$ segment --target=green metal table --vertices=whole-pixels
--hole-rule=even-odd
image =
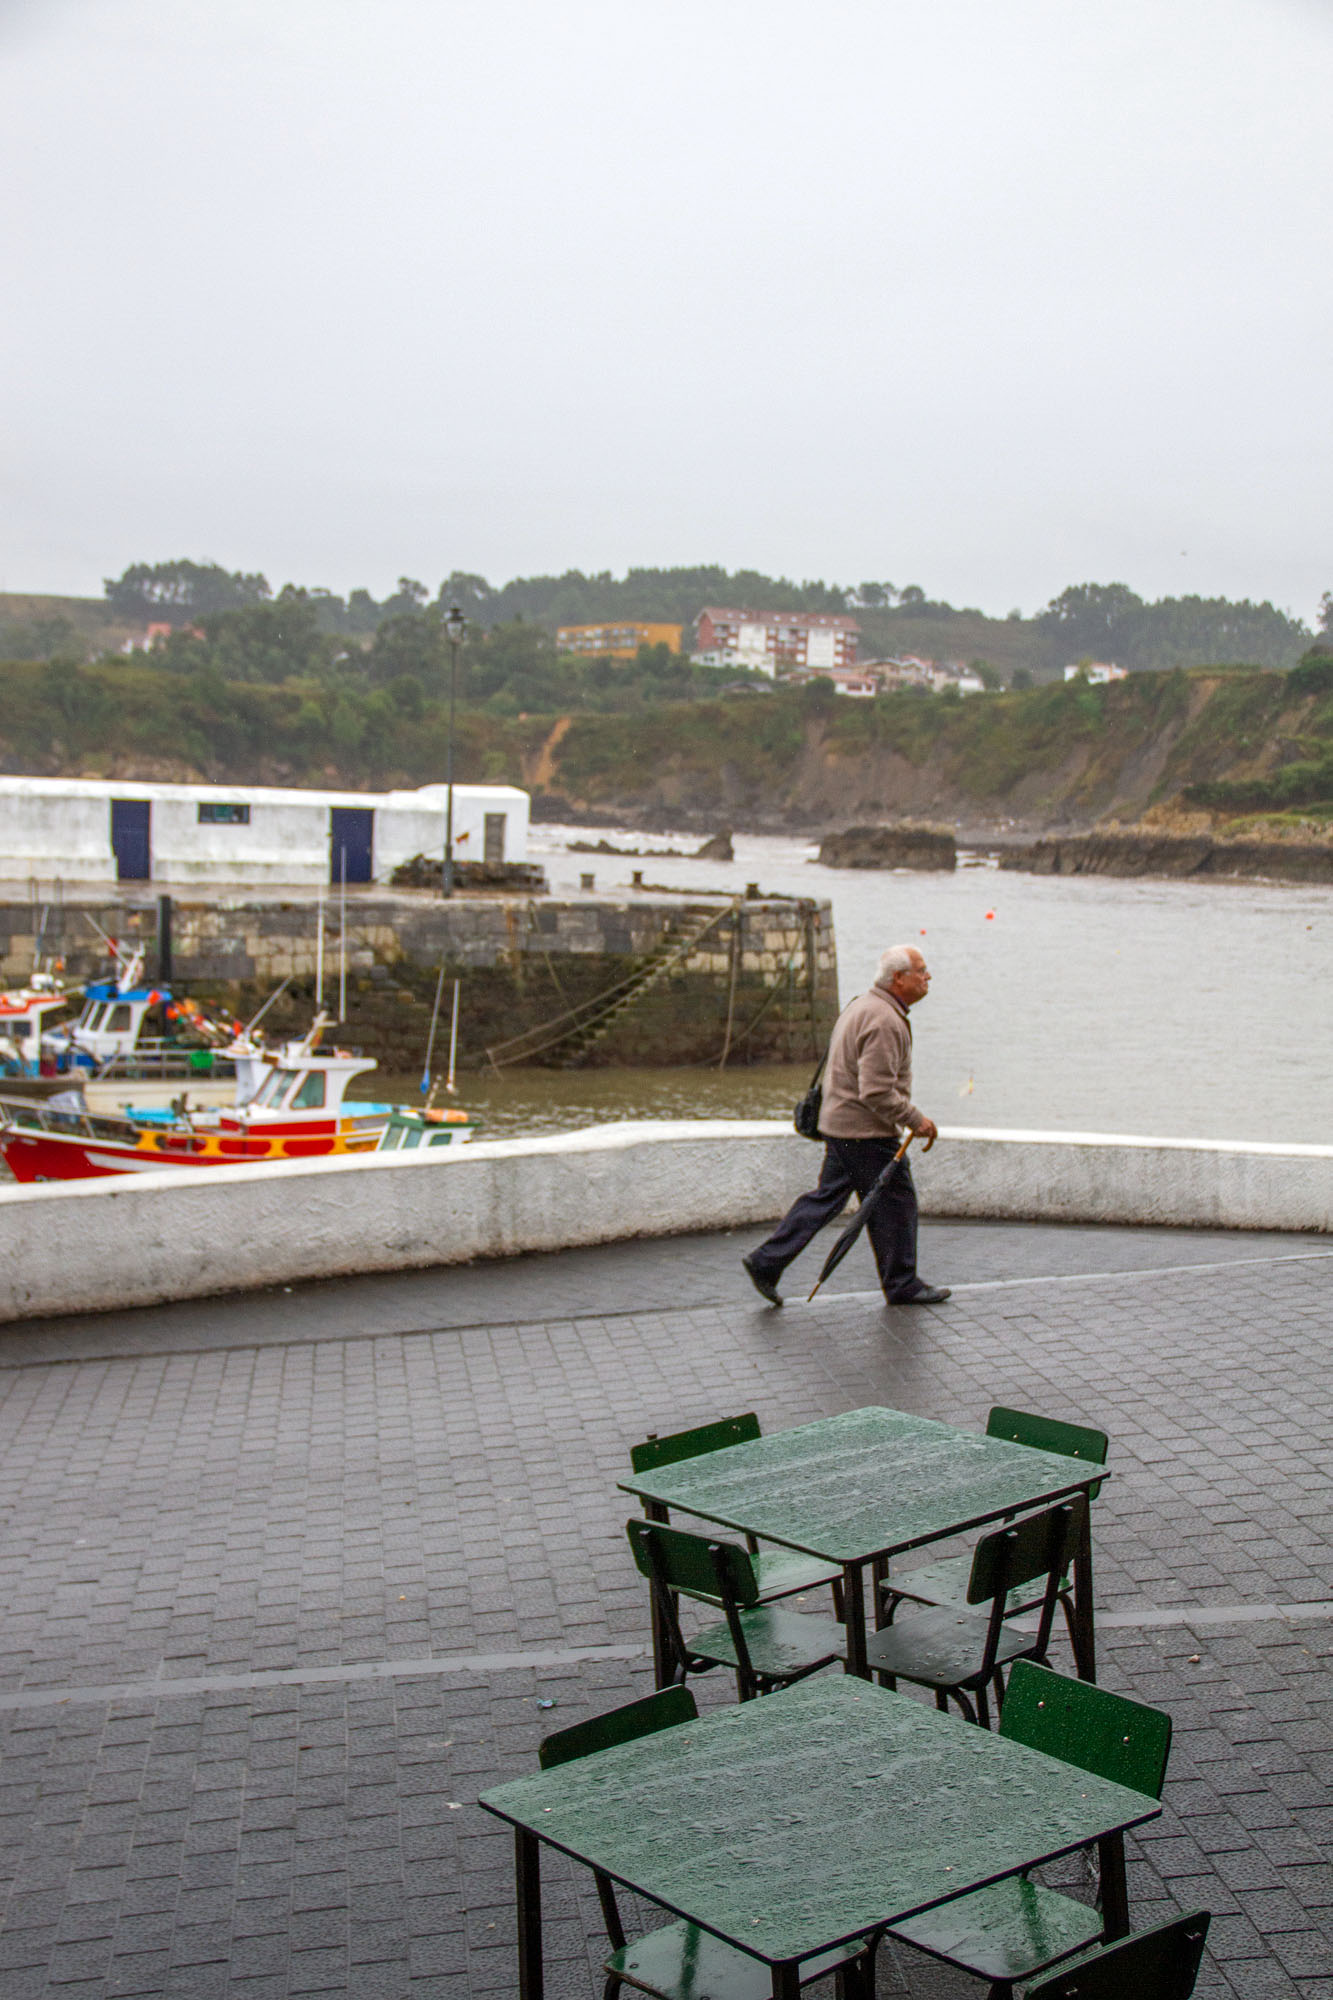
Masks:
[[[802,1960],[1097,1840],[1102,1854],[1105,1937],[1127,1933],[1122,1831],[1158,1816],[1160,1803],[896,1693],[847,1677],[825,1677],[491,1789],[478,1802],[515,1828],[520,2000],[543,2000],[540,1847],[545,1842],[770,1966],[774,2000],[795,2000]]]
[[[896,1555],[1094,1487],[1110,1476],[1104,1466],[1007,1442],[887,1408],[869,1406],[621,1480],[620,1488],[641,1498],[650,1517],[672,1509],[841,1565],[844,1569],[848,1673],[867,1677],[864,1577],[868,1566],[878,1582]],[[1085,1531],[1074,1567],[1074,1649],[1080,1678],[1096,1680],[1090,1531]]]

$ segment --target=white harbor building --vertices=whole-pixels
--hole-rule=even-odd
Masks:
[[[0,879],[56,878],[71,883],[150,882],[164,886],[317,887],[330,884],[388,884],[394,868],[418,855],[440,858],[445,841],[447,786],[441,784],[383,794],[270,788],[0,776]],[[453,785],[454,858],[458,861],[514,862],[527,860],[529,794],[512,786]]]

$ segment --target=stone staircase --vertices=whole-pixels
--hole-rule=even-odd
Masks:
[[[574,1068],[650,990],[694,953],[705,936],[739,908],[739,897],[720,909],[690,912],[667,927],[657,945],[621,980],[589,1000],[546,1023],[486,1050],[487,1059],[495,1068],[544,1057],[558,1068]]]

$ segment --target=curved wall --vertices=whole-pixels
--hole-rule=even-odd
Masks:
[[[459,1262],[615,1240],[766,1223],[814,1179],[821,1153],[780,1122],[623,1123],[543,1139],[479,1142],[459,1151],[183,1171],[0,1191],[0,1320],[110,1309],[313,1278]],[[1333,1230],[1333,1148],[1069,1134],[952,1129],[914,1165],[925,1213],[942,1216],[1312,1231]]]

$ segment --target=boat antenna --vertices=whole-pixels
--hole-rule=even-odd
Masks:
[[[420,1085],[422,1095],[429,1093],[431,1086],[431,1065],[444,978],[445,967],[442,960],[438,975],[429,1030],[427,1047]]]
[[[455,1076],[459,1013],[460,979],[456,977],[454,982],[451,1025],[449,1067],[446,1088],[451,1094],[456,1094]]]
[[[339,976],[339,1022],[344,1024],[346,1017],[346,905],[347,851],[344,843],[340,850],[340,953]]]
[[[288,975],[261,1006],[242,1031],[244,1036],[250,1036],[258,1024],[291,983],[292,975]]]
[[[325,928],[325,900],[321,889],[317,897],[316,977],[316,1010],[322,1012],[323,1002]]]

